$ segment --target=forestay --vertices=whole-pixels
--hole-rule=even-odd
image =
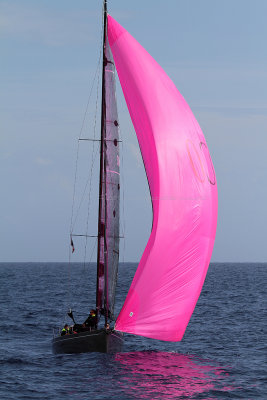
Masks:
[[[153,209],[153,222],[151,234],[126,299],[115,325],[117,330],[162,340],[176,341],[181,340],[202,288],[211,257],[215,236],[217,216],[217,191],[215,173],[204,136],[191,110],[166,73],[136,40],[110,16],[108,16],[108,37],[121,85],[140,146],[148,179]]]

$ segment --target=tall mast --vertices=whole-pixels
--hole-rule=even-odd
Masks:
[[[98,224],[98,238],[97,261],[97,277],[96,300],[96,304],[97,316],[98,316],[102,303],[102,292],[103,288],[99,286],[99,280],[104,273],[104,289],[105,291],[104,296],[105,324],[106,326],[108,319],[108,310],[107,303],[108,299],[107,290],[107,274],[106,267],[107,269],[106,256],[107,251],[106,238],[106,205],[105,207],[106,199],[106,164],[105,147],[106,125],[106,109],[105,86],[105,72],[106,60],[105,56],[106,40],[107,12],[107,0],[104,0],[103,9],[104,14],[103,16],[104,20],[103,33],[103,44],[102,81],[102,95],[101,118],[101,133],[100,156],[100,167],[99,190],[99,201]],[[101,246],[104,246],[104,260],[100,260]],[[103,216],[103,207],[105,211]],[[102,222],[104,217],[104,223]],[[104,266],[102,262],[102,261],[104,261]]]

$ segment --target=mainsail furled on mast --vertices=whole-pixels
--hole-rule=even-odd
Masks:
[[[103,97],[102,102],[102,139],[103,143],[101,147],[102,152],[100,169],[102,170],[100,174],[101,179],[100,186],[100,214],[99,227],[97,289],[97,299],[96,304],[98,310],[103,309],[107,318],[113,319],[114,306],[115,300],[115,292],[117,280],[119,253],[119,214],[120,192],[120,169],[119,146],[119,128],[116,99],[115,80],[115,68],[107,37],[104,44],[104,50],[103,65],[104,73],[103,80],[104,80],[102,93]]]
[[[184,99],[166,73],[136,40],[110,16],[108,16],[108,38],[122,88],[139,143],[143,158],[149,184],[153,208],[153,224],[151,234],[123,307],[116,321],[116,330],[162,340],[177,341],[182,338],[201,291],[209,264],[214,243],[217,218],[217,191],[215,173],[204,136],[193,114]]]
[[[115,83],[115,67],[109,44],[107,39],[105,54],[106,66],[105,70],[106,106],[106,139],[105,143],[106,159],[106,232],[108,276],[107,282],[108,304],[108,310],[111,317],[114,312],[115,294],[117,279],[119,256],[119,222],[120,186],[120,168],[119,145],[119,129],[117,107]]]

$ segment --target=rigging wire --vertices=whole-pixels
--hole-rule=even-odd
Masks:
[[[86,234],[85,238],[84,257],[83,263],[84,265],[84,270],[85,272],[86,254],[87,256],[88,230],[89,224],[90,210],[91,196],[92,180],[93,168],[97,153],[94,154],[95,148],[96,129],[97,121],[97,114],[98,108],[99,94],[100,72],[100,62],[103,50],[101,45],[100,50],[98,64],[98,72],[97,91],[97,95],[95,112],[94,116],[93,141],[92,151],[91,164],[89,177],[87,181],[86,186],[87,186],[89,182],[88,203],[87,213],[86,226]],[[102,20],[102,24],[101,37],[103,36],[104,27],[104,23]],[[92,258],[95,246],[94,245],[90,258],[90,262]],[[102,8],[102,17],[104,13]],[[77,219],[78,214],[77,212],[76,219]],[[81,207],[81,202],[80,205]]]
[[[101,36],[100,34],[99,56],[95,73],[92,84],[90,89],[89,96],[86,106],[82,123],[80,130],[79,135],[76,153],[75,170],[74,178],[73,193],[71,213],[70,228],[70,237],[71,239],[74,227],[77,218],[77,214],[73,223],[74,209],[76,192],[77,180],[78,168],[78,164],[80,144],[80,139],[82,135],[84,128],[85,123],[89,108],[89,106],[92,94],[96,79],[98,76],[97,93],[97,102],[98,100],[98,94],[99,78],[100,64],[102,52],[102,48],[101,44],[103,31],[103,27],[102,25]],[[70,246],[68,246],[69,250],[68,265],[68,293],[67,300],[69,307],[71,304],[71,266],[70,268],[71,260],[71,256],[72,252]],[[95,112],[94,131],[95,136],[96,116],[96,110]],[[86,185],[84,192],[86,192],[86,188],[88,184],[88,179]],[[81,200],[78,210],[80,209],[82,201]],[[95,157],[93,157],[93,164]],[[97,105],[96,108],[97,111]]]
[[[91,178],[90,174],[86,182],[83,193],[80,200],[79,205],[77,208],[77,211],[75,216],[71,233],[73,233],[73,230],[76,223],[77,219],[78,218],[81,207],[85,198],[86,193],[89,182],[91,184],[90,182]],[[92,160],[93,165],[94,163],[96,158],[97,152],[95,152],[94,156],[93,153],[91,158]]]
[[[78,162],[79,154],[80,140],[83,130],[85,122],[89,107],[91,97],[96,78],[98,75],[98,83],[99,81],[99,72],[100,68],[101,52],[100,53],[96,71],[94,76],[92,85],[90,91],[89,98],[86,107],[83,119],[82,124],[79,135],[77,148],[76,157],[75,170],[74,185],[73,196],[72,207],[71,218],[70,231],[72,234],[74,226],[76,219],[73,224],[74,205],[75,203],[76,186],[77,182]],[[98,100],[98,95],[97,97],[97,102]]]
[[[94,116],[93,140],[92,153],[91,160],[90,173],[87,180],[79,205],[77,209],[76,215],[73,224],[73,230],[80,211],[80,209],[84,200],[88,185],[89,183],[89,195],[88,212],[89,214],[90,198],[91,189],[92,181],[92,177],[93,169],[96,157],[98,153],[95,150],[95,140],[96,134],[97,114],[98,109],[99,93],[100,73],[100,61],[98,64],[98,71],[97,93],[96,106]],[[87,221],[87,227],[88,225],[88,220],[89,216],[88,214]],[[86,228],[86,234],[88,234],[88,230]]]
[[[93,131],[94,133],[92,138],[95,139],[96,130],[97,116],[98,105],[99,93],[100,71],[100,65],[102,57],[102,47],[100,44],[99,56],[96,70],[93,81],[93,84],[91,88],[89,100],[88,100],[85,113],[82,124],[78,141],[78,146],[76,162],[75,181],[72,209],[71,223],[70,232],[72,233],[79,214],[80,209],[85,197],[86,190],[89,182],[91,186],[92,171],[92,167],[94,163],[96,155],[97,154],[93,155],[95,147],[94,145],[94,139],[93,141],[92,155],[91,159],[93,160],[91,167],[91,172],[88,178],[77,210],[75,218],[73,223],[75,189],[77,178],[77,171],[78,157],[79,145],[86,117],[88,111],[90,98],[92,93],[93,86],[95,82],[97,76],[97,93],[96,106],[94,116],[94,125]],[[100,37],[100,42],[101,44],[103,34],[103,22]],[[102,14],[103,16],[103,9]]]
[[[95,141],[93,141],[92,150],[92,158],[90,170],[89,179],[89,183],[88,204],[87,216],[86,225],[86,238],[85,242],[84,259],[84,265],[85,267],[88,237],[87,238],[88,233],[89,221],[90,214],[91,196],[92,182],[93,168],[96,157],[97,151],[94,156],[95,146]],[[95,139],[96,135],[97,114],[98,107],[99,91],[100,74],[98,74],[97,93],[97,97],[95,113],[94,125],[93,134],[93,139]],[[92,259],[92,255],[91,253],[91,257]]]
[[[94,254],[97,243],[97,236],[94,241],[94,245],[93,245],[90,257],[88,261],[88,265],[89,267],[92,261],[93,254]],[[84,273],[85,271],[85,260],[84,262]],[[89,274],[90,273],[90,269],[88,269]],[[90,276],[89,277],[90,279]]]

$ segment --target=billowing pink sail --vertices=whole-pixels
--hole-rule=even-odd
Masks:
[[[122,88],[139,143],[143,158],[150,189],[153,208],[153,224],[151,234],[135,275],[125,302],[116,322],[115,328],[120,331],[162,340],[178,341],[182,338],[201,291],[211,257],[215,236],[217,217],[217,191],[215,173],[204,136],[191,110],[166,73],[136,40],[110,16],[108,16],[108,38]]]

